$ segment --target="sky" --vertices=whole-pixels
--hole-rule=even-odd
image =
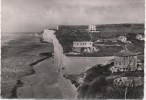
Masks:
[[[39,32],[47,28],[56,28],[57,25],[63,25],[61,24],[70,25],[76,25],[103,24],[109,24],[130,23],[144,23],[144,0],[2,0],[2,32]]]

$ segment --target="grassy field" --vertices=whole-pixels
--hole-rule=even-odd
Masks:
[[[96,26],[99,31],[100,32],[90,33],[86,30],[88,29],[88,27],[87,25],[75,26],[60,26],[59,30],[56,33],[55,31],[56,36],[60,43],[63,47],[64,53],[71,52],[72,50],[73,41],[79,41],[77,40],[83,41],[81,40],[86,41],[87,41],[91,40],[90,34],[91,34],[92,38],[92,41],[96,41],[98,39],[105,38],[103,39],[110,38],[118,38],[116,37],[123,35],[121,36],[126,36],[132,43],[135,46],[140,48],[140,51],[143,50],[144,46],[144,43],[139,42],[141,41],[136,41],[135,39],[135,35],[139,33],[145,34],[144,33],[144,24],[108,24],[106,25],[98,25]],[[112,50],[109,50],[108,54],[110,54],[110,51]],[[114,51],[113,49],[112,51]],[[101,53],[103,53],[102,51]],[[132,37],[134,38],[131,38]]]

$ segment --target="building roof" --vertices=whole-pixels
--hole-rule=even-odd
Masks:
[[[94,43],[91,41],[85,41],[77,40],[72,42],[91,42]]]
[[[121,57],[128,56],[136,56],[137,54],[133,52],[126,50],[122,50],[117,54],[115,55]]]

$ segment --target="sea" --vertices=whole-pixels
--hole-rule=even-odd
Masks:
[[[2,32],[1,35],[1,45],[4,46],[2,45],[7,45],[7,44],[10,40],[14,40],[18,38],[27,34],[29,33],[26,32]]]

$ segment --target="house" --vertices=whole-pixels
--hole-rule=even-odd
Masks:
[[[129,87],[139,86],[144,84],[144,78],[142,77],[122,77],[114,79],[113,84],[116,85],[121,85]]]
[[[115,66],[111,67],[112,74],[114,72],[118,72],[118,71],[122,72],[127,71],[135,71],[137,68],[137,54],[127,50],[123,50],[115,56],[114,65]]]
[[[103,40],[101,39],[99,39],[94,42],[103,42]]]
[[[88,31],[91,32],[100,32],[96,29],[96,25],[89,25],[88,27]]]
[[[108,47],[112,46],[114,47],[117,46],[115,47],[119,46],[117,47],[122,46],[117,42],[113,42],[109,40],[106,41],[108,42],[102,41],[98,41],[100,40],[96,41],[95,41],[94,45],[100,47]]]
[[[81,32],[99,32],[99,30],[97,30],[97,26],[95,25],[58,25],[56,29],[57,30],[68,29],[73,30],[77,30]]]
[[[74,41],[73,44],[73,49],[72,47],[73,52],[77,52],[82,53],[80,52],[84,53],[82,52],[86,53],[85,52],[89,53],[98,51],[93,45],[94,42],[90,41]]]
[[[137,70],[144,70],[144,63],[141,62],[143,61],[138,60],[137,63]]]
[[[137,34],[136,37],[137,40],[144,40],[144,34]]]
[[[125,36],[120,36],[116,39],[124,43],[127,43],[127,37]]]
[[[140,70],[144,70],[144,55],[138,55],[137,58],[138,58],[137,63],[137,69]]]

